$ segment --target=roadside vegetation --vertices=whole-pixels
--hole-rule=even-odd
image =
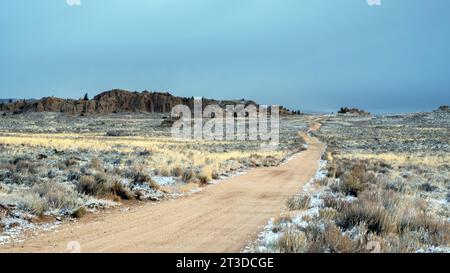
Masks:
[[[262,252],[318,252],[337,253],[360,252],[450,252],[450,154],[448,138],[450,132],[448,117],[430,113],[425,115],[363,118],[356,116],[345,117],[341,116],[329,117],[317,135],[329,144],[327,153],[323,157],[322,166],[315,179],[304,186],[300,193],[287,200],[286,209],[281,216],[271,220],[259,239],[248,247],[245,251]]]
[[[1,231],[12,231],[32,223],[49,222],[80,217],[87,213],[143,201],[159,201],[197,192],[215,180],[222,179],[254,167],[278,166],[288,156],[304,148],[296,135],[296,127],[284,126],[281,149],[276,151],[261,150],[258,142],[234,141],[177,140],[170,137],[169,128],[160,126],[164,119],[161,115],[120,114],[100,116],[88,116],[76,117],[52,113],[32,113],[25,115],[9,115],[1,118],[0,133],[0,244],[2,239],[9,240],[9,235],[2,237]],[[300,126],[305,126],[299,116]]]

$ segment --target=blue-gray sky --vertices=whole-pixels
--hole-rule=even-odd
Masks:
[[[369,6],[365,0],[81,0],[81,5],[68,5],[65,0],[2,0],[0,4],[0,97],[27,98],[38,98],[49,95],[78,98],[87,92],[91,95],[114,88],[134,90],[160,90],[183,96],[203,96],[215,98],[249,98],[265,104],[282,104],[291,108],[333,111],[343,105],[361,107],[375,112],[431,110],[442,104],[450,104],[450,0],[381,0],[382,6]]]

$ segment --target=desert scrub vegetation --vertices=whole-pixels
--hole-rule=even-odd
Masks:
[[[321,129],[314,134],[327,143],[328,148],[323,158],[328,162],[315,180],[304,187],[300,196],[310,196],[310,206],[303,206],[306,202],[293,202],[299,196],[289,199],[286,209],[295,209],[290,221],[281,223],[271,221],[259,239],[245,251],[268,252],[445,252],[450,252],[450,141],[450,117],[448,113],[434,113],[376,116],[328,116],[322,124]]]
[[[293,214],[290,221],[282,223],[271,221],[259,239],[245,251],[269,252],[450,252],[450,141],[450,117],[448,113],[419,113],[413,114],[362,117],[360,116],[328,116],[319,131],[314,134],[329,146],[323,157],[327,162],[317,178],[305,186],[301,194],[288,200],[286,206]],[[310,202],[293,202],[308,199],[300,196],[309,196]]]
[[[118,138],[106,138],[102,136],[85,134],[53,134],[45,135],[17,134],[0,137],[0,143],[18,147],[25,145],[30,149],[45,148],[72,153],[82,150],[100,156],[104,154],[119,154],[123,157],[136,158],[141,157],[155,172],[164,176],[179,176],[185,168],[198,170],[198,172],[205,172],[204,176],[209,179],[213,178],[214,173],[216,177],[242,168],[277,165],[291,152],[287,151],[264,151],[248,149],[245,145],[240,147],[225,149],[221,151],[216,151],[210,147],[233,145],[228,142],[221,142],[181,140],[175,140],[171,138],[152,138],[144,139],[140,137]],[[60,169],[76,166],[79,162],[74,158],[67,158],[60,165]],[[16,168],[29,168],[31,172],[34,166],[26,165],[26,160]],[[151,151],[150,155],[143,154],[141,150]],[[91,168],[97,169],[98,165]]]
[[[333,253],[354,252],[450,252],[450,218],[435,212],[433,202],[422,194],[421,190],[413,185],[398,187],[391,184],[399,181],[395,170],[385,162],[377,160],[334,159],[324,171],[328,181],[326,185],[319,179],[313,182],[318,187],[317,191],[309,193],[309,202],[305,202],[307,193],[293,197],[287,203],[288,209],[302,210],[287,223],[272,221],[265,232],[265,237],[250,247],[251,251],[270,252],[329,252]],[[320,201],[311,202],[312,198]],[[388,165],[389,172],[384,171]],[[312,207],[309,203],[316,203]]]
[[[286,205],[289,210],[293,210],[308,209],[310,206],[311,198],[310,196],[305,194],[300,194],[302,195],[296,195],[291,197],[287,200]]]
[[[289,155],[304,149],[302,140],[297,137],[297,131],[307,124],[301,116],[296,120],[285,119],[280,129],[282,131],[280,149],[276,151],[265,151],[260,149],[260,142],[236,141],[220,141],[186,140],[174,139],[170,137],[170,129],[160,125],[164,115],[138,114],[115,114],[84,116],[77,117],[56,113],[32,113],[24,115],[4,115],[0,124],[0,206],[8,209],[9,213],[0,222],[11,221],[17,215],[21,215],[16,219],[60,219],[80,216],[84,213],[119,205],[120,200],[158,201],[198,191],[213,180],[223,178],[251,167],[276,166]]]
[[[62,184],[58,184],[52,181],[48,181],[34,186],[28,191],[21,191],[13,190],[11,192],[0,194],[0,201],[3,207],[17,208],[19,210],[27,212],[37,216],[41,216],[45,213],[56,215],[72,216],[77,216],[83,208],[83,202],[71,186]],[[7,191],[11,191],[10,187]]]

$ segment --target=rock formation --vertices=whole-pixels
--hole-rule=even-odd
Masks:
[[[39,100],[27,101],[25,99],[2,105],[0,110],[17,114],[31,112],[61,112],[75,115],[80,114],[105,113],[132,112],[169,113],[174,106],[181,104],[189,106],[192,110],[194,103],[194,97],[189,98],[174,96],[166,92],[150,92],[146,91],[140,92],[133,92],[117,89],[104,92],[89,100],[85,98],[77,100],[71,99],[64,99],[53,97],[45,97]],[[229,105],[243,104],[247,106],[251,104],[257,105],[255,102],[246,100],[223,100],[203,99],[203,105],[216,104],[222,107]],[[280,107],[280,115],[293,114],[289,110]]]
[[[441,106],[436,110],[434,111],[439,112],[445,112],[449,113],[450,111],[450,107],[447,105],[443,105]]]
[[[338,114],[346,114],[363,115],[370,115],[370,113],[360,109],[355,108],[341,107],[339,111],[338,110]]]

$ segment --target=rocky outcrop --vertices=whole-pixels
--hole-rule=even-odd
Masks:
[[[81,100],[64,99],[53,97],[46,97],[37,101],[29,102],[22,100],[3,105],[3,111],[16,113],[37,112],[62,112],[70,114],[112,113],[119,112],[148,112],[165,113],[170,112],[173,106],[180,104],[189,104],[190,99],[174,96],[168,93],[154,92],[145,91],[141,93],[137,92],[131,92],[119,89],[104,92],[96,96],[91,100],[79,99]]]
[[[194,103],[194,97],[189,98],[174,96],[166,92],[150,92],[146,91],[140,92],[132,92],[124,90],[116,89],[115,90],[107,91],[95,96],[92,100],[82,99],[77,100],[71,99],[64,99],[53,97],[46,97],[36,101],[30,101],[22,100],[3,105],[1,110],[17,114],[29,112],[61,112],[71,114],[113,113],[122,112],[138,112],[161,113],[169,113],[174,106],[181,104],[189,106],[192,110]],[[244,100],[221,100],[203,99],[203,105],[216,104],[220,106],[241,104],[248,105],[252,104],[257,106],[256,102]],[[288,109],[281,108],[280,114],[292,114]]]
[[[441,106],[436,110],[435,111],[435,112],[439,112],[450,113],[450,107],[447,105],[443,105]]]
[[[370,115],[370,113],[360,109],[355,108],[341,107],[339,111],[338,110],[338,114],[345,114],[362,115]]]
[[[131,92],[120,90],[114,90],[105,92],[95,96],[93,100],[96,102],[95,108],[95,112],[103,113],[122,112],[148,112],[165,113],[170,112],[172,108],[176,105],[189,103],[189,99],[174,96],[169,93],[151,92],[145,91],[141,93],[137,92]]]

